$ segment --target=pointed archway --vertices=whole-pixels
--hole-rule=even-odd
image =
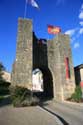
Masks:
[[[43,67],[38,67],[41,71],[43,75],[43,87],[44,91],[38,94],[40,97],[41,98],[45,98],[52,99],[54,97],[53,92],[53,79],[51,71],[49,70],[50,69],[45,67],[41,68]]]

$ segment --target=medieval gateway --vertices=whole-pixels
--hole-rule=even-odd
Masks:
[[[74,68],[73,67],[71,50],[70,45],[70,39],[68,35],[59,33],[60,34],[57,34],[55,38],[51,40],[47,40],[47,44],[42,44],[41,42],[37,42],[39,41],[35,35],[32,28],[32,21],[28,19],[25,19],[19,18],[18,23],[18,29],[17,42],[16,57],[12,70],[12,79],[11,77],[12,85],[15,86],[21,86],[30,89],[32,88],[32,71],[35,69],[39,69],[42,71],[43,75],[43,81],[44,89],[43,96],[48,97],[52,97],[57,100],[62,100],[66,99],[71,96],[71,95],[74,91],[75,87]]]

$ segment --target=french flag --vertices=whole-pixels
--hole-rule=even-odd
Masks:
[[[38,8],[39,8],[39,7],[36,1],[34,0],[26,0],[26,3],[31,4],[33,7]]]

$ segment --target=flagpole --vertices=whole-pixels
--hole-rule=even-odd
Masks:
[[[24,18],[26,18],[27,8],[27,4],[26,0],[25,1],[25,7],[24,14]]]

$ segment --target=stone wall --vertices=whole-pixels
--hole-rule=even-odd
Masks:
[[[32,22],[31,20],[23,19],[19,19],[17,43],[16,59],[13,66],[12,75],[12,85],[16,85],[25,87],[29,89],[33,88],[32,87],[32,70],[38,68],[42,71],[43,75],[44,87],[44,96],[51,96],[58,100],[62,100],[66,99],[71,96],[71,95],[74,91],[75,87],[74,72],[72,60],[72,55],[70,45],[70,39],[68,35],[62,34],[58,34],[54,39],[50,40],[47,41],[47,45],[38,43],[38,40],[32,30]],[[69,61],[70,78],[66,78],[66,73],[65,58],[68,57]]]
[[[53,83],[54,93],[54,97],[61,100],[65,99],[71,96],[71,95],[74,91],[75,87],[74,72],[72,60],[72,56],[71,52],[70,43],[69,43],[70,41],[69,36],[68,36],[64,34],[59,34],[52,40],[48,41],[48,65],[50,70],[51,70],[53,77]],[[66,57],[70,58],[69,59],[69,64],[70,74],[70,78],[68,79],[66,79],[66,75],[65,60]]]
[[[33,32],[33,69],[37,68],[41,68],[46,67],[48,66],[47,53],[47,45],[42,43],[42,39],[40,43],[40,40],[36,38],[35,34]]]
[[[3,73],[2,77],[5,81],[10,82],[11,82],[11,73],[7,72],[8,71],[3,71]]]
[[[81,64],[79,65],[74,68],[75,74],[76,85],[80,85],[80,81],[81,83],[83,80],[83,64]]]
[[[19,18],[18,23],[18,29],[17,42],[16,57],[16,59],[13,66],[12,75],[12,85],[16,85],[25,87],[29,88],[27,87],[31,87],[32,81],[32,63],[33,59],[32,52],[32,42],[33,44],[32,39],[33,39],[32,36],[33,35],[32,32],[32,22],[31,20],[23,19]]]

